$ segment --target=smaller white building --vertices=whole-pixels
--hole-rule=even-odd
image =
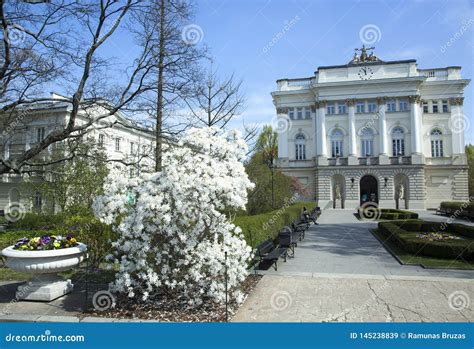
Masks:
[[[128,175],[135,176],[141,171],[149,171],[153,169],[154,163],[154,136],[153,131],[132,123],[118,112],[112,116],[100,119],[89,128],[86,137],[96,142],[105,151],[109,165],[118,164],[127,165]],[[69,119],[71,108],[70,104],[64,101],[64,97],[53,93],[52,101],[36,103],[25,108],[19,110],[14,118],[15,122],[0,122],[1,146],[1,158],[7,160],[14,156],[27,150],[34,144],[41,141],[53,130],[64,128]],[[6,174],[1,176],[0,187],[0,209],[5,211],[12,205],[20,203],[26,207],[40,210],[45,203],[38,192],[31,199],[31,193],[24,193],[22,186],[23,177],[16,174]],[[97,105],[85,111],[80,111],[75,125],[83,125],[91,118],[95,119],[98,115],[104,115],[106,112],[104,108]],[[38,156],[46,160],[50,153],[49,148]]]

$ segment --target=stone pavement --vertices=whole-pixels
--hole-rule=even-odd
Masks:
[[[233,322],[336,322],[431,322],[472,322],[474,318],[473,301],[474,303],[474,284],[471,280],[442,278],[405,277],[395,276],[386,277],[378,276],[354,276],[328,275],[324,277],[312,277],[265,275],[233,318]]]
[[[474,279],[474,270],[430,269],[426,269],[420,266],[402,265],[392,256],[372,234],[369,230],[377,227],[377,222],[369,221],[360,221],[354,216],[355,210],[334,210],[330,209],[323,211],[317,226],[313,225],[306,233],[305,239],[299,243],[295,251],[295,257],[289,259],[286,263],[281,260],[278,264],[278,272],[271,269],[263,273],[273,275],[288,275],[311,276],[327,273],[383,275],[428,276],[469,278]],[[420,215],[424,218],[431,218],[442,221],[447,219],[447,217],[436,216],[429,211],[419,211]]]

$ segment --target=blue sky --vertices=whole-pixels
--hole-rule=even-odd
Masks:
[[[220,74],[227,75],[234,73],[243,80],[243,91],[247,98],[246,109],[242,116],[246,123],[269,123],[275,114],[270,94],[275,88],[275,81],[280,78],[287,78],[311,76],[318,66],[348,63],[354,53],[353,48],[361,46],[359,31],[366,25],[376,25],[379,30],[378,41],[373,44],[376,48],[375,52],[382,60],[417,59],[419,68],[429,68],[459,65],[463,67],[462,74],[464,78],[473,78],[473,39],[474,25],[473,2],[461,0],[447,1],[318,1],[278,0],[198,0],[195,23],[203,29],[203,42],[210,47]],[[465,91],[464,112],[469,119],[471,126],[466,133],[466,140],[474,144],[474,126],[471,84]],[[467,28],[451,46],[443,51],[443,46],[461,30],[464,24]],[[243,120],[236,120],[233,125],[238,126]],[[270,47],[269,43],[275,38],[275,44]],[[284,31],[283,36],[277,34]]]

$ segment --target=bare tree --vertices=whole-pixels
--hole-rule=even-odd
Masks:
[[[0,161],[0,174],[11,173],[21,173],[25,166],[38,165],[35,158],[52,144],[76,137],[81,137],[98,121],[106,121],[108,117],[125,108],[138,96],[149,89],[145,82],[145,77],[149,69],[146,49],[141,51],[131,67],[126,72],[122,72],[125,81],[122,85],[111,88],[106,82],[109,75],[111,59],[101,49],[114,33],[131,11],[142,5],[143,0],[129,0],[122,2],[111,0],[68,2],[58,0],[35,5],[19,1],[0,1],[0,23],[2,27],[0,42],[0,76],[1,80],[0,99],[0,121],[6,135],[17,132],[20,127],[31,115],[32,106],[51,101],[50,97],[44,97],[43,93],[52,81],[66,91],[62,102],[69,104],[70,112],[65,124],[59,125],[43,139],[29,148]],[[78,122],[79,115],[86,119],[82,122]]]
[[[245,100],[240,91],[242,81],[236,81],[233,75],[228,78],[222,80],[218,78],[217,71],[214,71],[211,66],[205,79],[196,86],[194,94],[189,97],[186,101],[194,119],[206,126],[223,128],[237,115],[242,111]]]
[[[200,59],[205,56],[206,49],[197,45],[202,38],[202,32],[199,26],[189,24],[193,13],[193,9],[190,3],[184,0],[158,0],[145,2],[147,3],[134,12],[134,17],[129,29],[136,34],[137,44],[147,53],[145,65],[149,68],[145,79],[146,85],[150,87],[146,93],[142,94],[135,104],[136,111],[144,113],[154,122],[155,132],[155,170],[160,171],[162,167],[163,139],[178,134],[183,125],[177,119],[172,117],[173,112],[180,108],[183,98],[191,92],[190,87],[200,74],[199,63]]]

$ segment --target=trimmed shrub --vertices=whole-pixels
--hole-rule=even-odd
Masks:
[[[466,260],[474,260],[474,228],[458,224],[456,225],[444,225],[438,222],[412,221],[400,221],[396,222],[379,222],[378,227],[382,235],[409,253],[438,258],[453,259],[462,258]],[[433,232],[439,232],[456,235],[462,235],[465,239],[457,240],[450,240],[432,241],[419,239],[417,236],[420,232],[432,233]],[[456,231],[461,231],[464,233],[457,233]]]
[[[440,209],[449,215],[466,216],[471,217],[469,218],[474,218],[474,202],[472,201],[466,202],[450,201],[440,202]]]
[[[276,239],[278,235],[278,233],[283,227],[288,225],[296,219],[299,219],[305,206],[309,211],[316,207],[316,202],[303,202],[262,214],[250,216],[239,216],[234,219],[233,223],[241,228],[247,243],[254,248],[259,244],[269,238]]]

